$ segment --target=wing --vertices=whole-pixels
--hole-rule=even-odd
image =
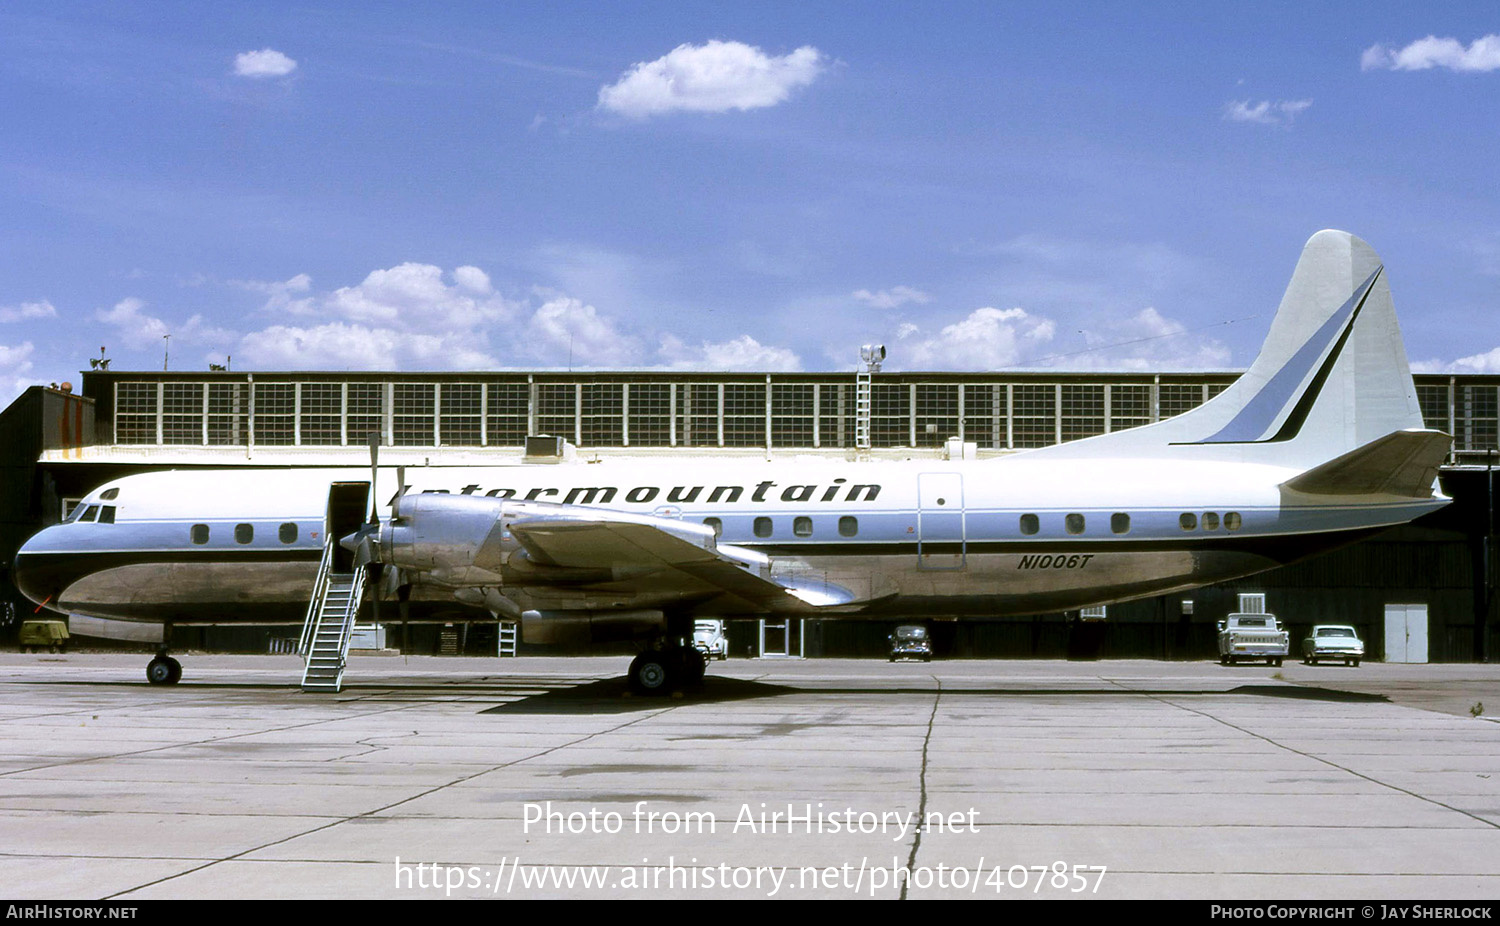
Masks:
[[[847,603],[852,597],[837,590],[808,588],[805,583],[781,584],[771,578],[769,559],[756,552],[714,542],[712,530],[681,522],[652,523],[661,519],[600,514],[598,518],[530,518],[513,522],[509,529],[531,560],[551,567],[589,571],[609,570],[615,574],[637,576],[633,581],[650,587],[652,593],[682,597],[707,596],[732,600],[714,602],[717,609],[806,614],[815,611],[818,605]]]

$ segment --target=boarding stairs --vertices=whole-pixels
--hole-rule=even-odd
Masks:
[[[351,640],[364,589],[366,570],[355,566],[352,572],[334,571],[337,537],[330,534],[321,560],[313,593],[310,601],[298,650],[306,659],[301,685],[303,692],[340,692]]]

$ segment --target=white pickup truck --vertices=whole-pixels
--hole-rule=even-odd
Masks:
[[[1271,614],[1231,613],[1218,624],[1218,649],[1221,665],[1231,665],[1240,659],[1265,659],[1268,665],[1280,666],[1289,651],[1289,633],[1281,628],[1275,616]]]

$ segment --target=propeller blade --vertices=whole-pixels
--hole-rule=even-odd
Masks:
[[[369,495],[371,503],[369,522],[378,524],[378,496],[376,491],[378,471],[378,454],[380,437],[378,432],[372,432],[369,440],[371,468],[371,479]]]

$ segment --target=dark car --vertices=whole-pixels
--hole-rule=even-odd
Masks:
[[[918,624],[904,624],[896,627],[894,631],[889,637],[890,644],[889,661],[893,662],[899,659],[919,659],[925,662],[932,659],[932,648],[930,636],[926,626]]]

